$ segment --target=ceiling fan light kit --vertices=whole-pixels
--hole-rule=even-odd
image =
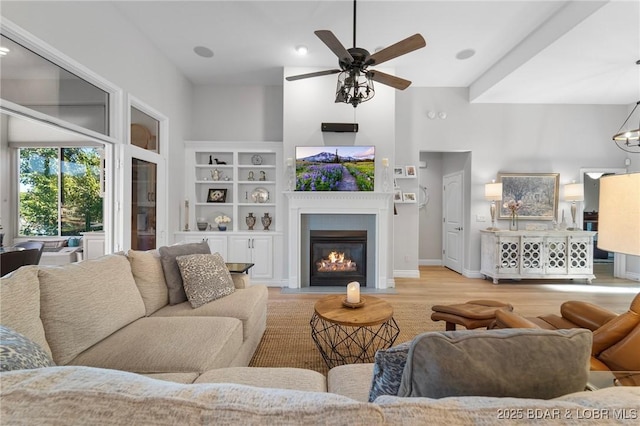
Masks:
[[[356,0],[353,4],[353,47],[347,50],[330,30],[319,30],[314,32],[319,39],[338,57],[340,68],[286,77],[286,81],[290,81],[334,74],[338,74],[335,102],[350,104],[354,107],[373,98],[375,94],[373,81],[392,87],[399,90],[403,90],[410,86],[411,81],[378,71],[368,69],[369,66],[377,65],[426,46],[424,38],[419,34],[415,34],[388,47],[377,51],[372,55],[365,49],[356,46]]]

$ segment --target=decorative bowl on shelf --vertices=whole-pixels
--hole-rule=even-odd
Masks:
[[[257,187],[259,188],[255,188],[251,195],[252,200],[256,203],[266,203],[269,199],[269,194],[268,190],[262,187]]]
[[[206,231],[208,227],[208,222],[197,222],[197,227],[199,231]]]

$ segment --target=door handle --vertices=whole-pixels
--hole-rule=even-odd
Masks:
[[[464,229],[461,227],[457,227],[453,229],[460,231],[461,231]]]

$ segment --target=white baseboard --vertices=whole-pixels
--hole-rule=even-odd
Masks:
[[[394,277],[405,278],[419,278],[420,276],[420,271],[418,270],[394,270]]]

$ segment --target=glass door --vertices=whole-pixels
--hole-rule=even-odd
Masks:
[[[131,248],[135,250],[148,250],[156,248],[157,212],[157,167],[155,163],[150,162],[136,158],[132,158],[131,180],[132,184],[131,191]]]

